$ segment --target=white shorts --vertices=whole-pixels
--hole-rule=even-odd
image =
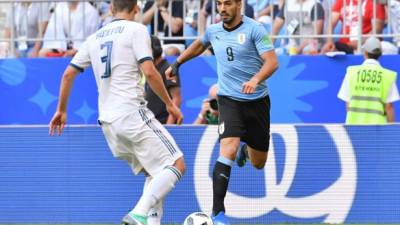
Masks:
[[[102,122],[102,129],[108,144],[115,158],[126,160],[131,167],[134,173],[137,174],[143,170],[144,168],[149,175],[154,176],[167,166],[173,165],[177,159],[183,156],[183,154],[172,137],[162,124],[157,120],[155,118],[153,113],[145,107],[141,107],[130,114],[121,117],[112,122],[113,123]]]

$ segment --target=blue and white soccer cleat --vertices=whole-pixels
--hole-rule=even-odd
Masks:
[[[217,214],[217,215],[212,217],[213,223],[215,225],[230,225],[228,220],[225,215],[225,212],[222,211]]]
[[[236,156],[236,162],[239,167],[243,167],[246,163],[247,159],[246,153],[245,151],[247,147],[247,144],[244,144],[240,146]]]
[[[147,218],[142,216],[130,213],[126,215],[125,215],[123,219],[122,220],[122,225],[147,225]]]

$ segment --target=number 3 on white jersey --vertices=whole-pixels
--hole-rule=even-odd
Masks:
[[[106,55],[100,58],[102,63],[106,63],[105,67],[105,71],[103,75],[100,77],[103,79],[107,78],[111,76],[111,56],[113,44],[113,41],[108,41],[100,45],[102,50],[105,46],[106,48]]]

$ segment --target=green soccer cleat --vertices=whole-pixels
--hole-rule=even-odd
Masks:
[[[147,225],[147,217],[142,216],[131,213],[128,214],[123,217],[122,221],[122,225]]]

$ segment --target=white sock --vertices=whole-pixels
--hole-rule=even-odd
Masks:
[[[131,212],[134,214],[142,216],[147,216],[151,208],[155,206],[160,201],[172,190],[177,182],[182,176],[178,169],[172,166],[168,166],[155,176],[153,178],[149,183],[147,187],[144,191],[140,199],[133,210]]]
[[[156,205],[151,208],[148,214],[148,218],[147,221],[148,225],[161,225],[161,220],[163,213],[163,199],[161,199]],[[152,178],[151,176],[146,176],[146,178],[143,191],[147,188]]]
[[[163,213],[163,199],[161,199],[156,205],[151,208],[148,214],[148,217],[147,221],[148,225],[161,225],[161,220]]]

